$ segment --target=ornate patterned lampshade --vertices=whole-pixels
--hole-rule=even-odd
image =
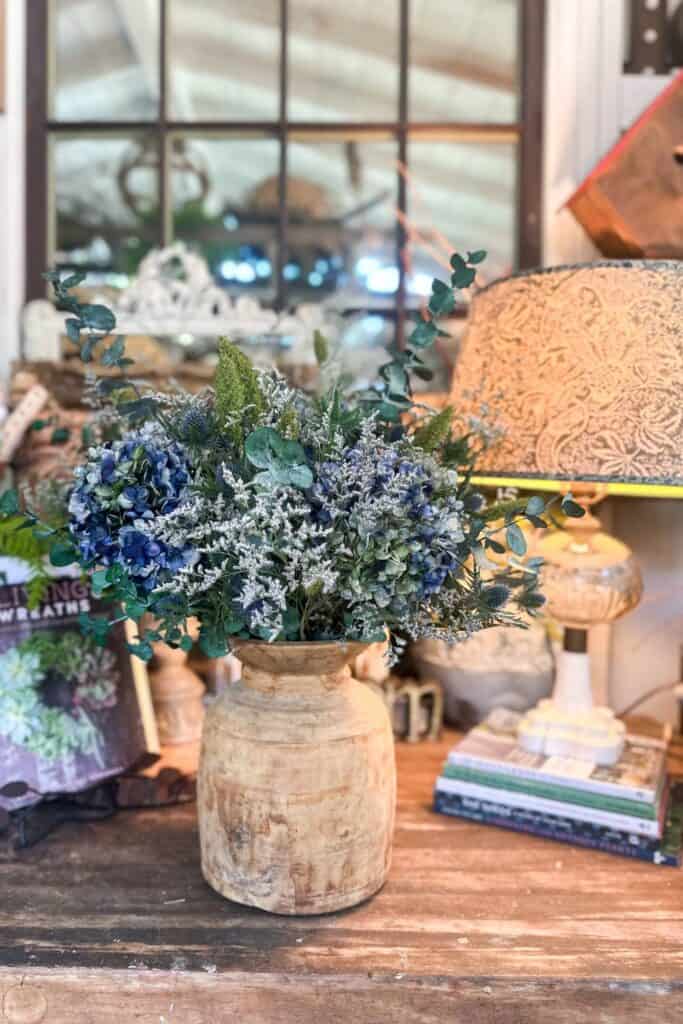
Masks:
[[[600,262],[521,273],[494,283],[476,294],[453,386],[451,402],[458,412],[479,414],[482,404],[503,434],[481,459],[479,483],[560,489],[585,480],[608,492],[683,498],[683,262],[653,261]],[[643,588],[639,569],[628,547],[601,531],[598,520],[590,513],[564,531],[546,534],[536,550],[544,559],[542,581],[549,613],[565,626],[564,649],[558,661],[553,699],[541,701],[520,723],[519,742],[530,752],[577,757],[611,765],[621,754],[626,729],[607,708],[593,708],[586,632],[591,625],[612,621],[636,606]]]
[[[564,481],[602,481],[610,492],[683,497],[683,261],[602,261],[517,274],[494,283],[476,294],[453,385],[452,400],[456,409],[477,411],[484,402],[504,436],[482,459],[481,472],[495,481],[538,487]]]

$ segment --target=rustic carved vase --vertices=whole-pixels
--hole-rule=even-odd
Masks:
[[[321,914],[352,906],[375,894],[385,882],[390,863],[395,805],[395,771],[393,737],[387,711],[381,697],[351,676],[349,664],[364,645],[324,643],[264,643],[240,641],[233,646],[243,666],[242,679],[227,689],[206,712],[198,784],[198,806],[203,874],[209,884],[224,897],[280,914]]]
[[[200,739],[205,711],[203,701],[205,687],[199,676],[188,665],[188,653],[179,649],[173,649],[163,643],[153,643],[154,660],[149,670],[149,678],[160,741],[164,746],[195,743]]]
[[[188,653],[179,648],[174,649],[162,642],[152,643],[154,658],[149,670],[149,677],[160,742],[164,745],[178,745],[196,743],[200,739],[205,712],[203,700],[205,687],[198,675],[188,664]],[[194,640],[199,636],[199,623],[194,619],[189,619],[187,629]],[[157,624],[153,617],[148,615],[144,619],[146,627],[153,629]]]

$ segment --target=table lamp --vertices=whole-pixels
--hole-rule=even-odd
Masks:
[[[586,759],[601,765],[613,764],[622,752],[625,729],[608,708],[593,708],[587,647],[587,628],[616,619],[637,605],[643,589],[637,563],[627,547],[603,531],[589,506],[606,494],[683,498],[683,262],[672,261],[603,261],[514,274],[476,293],[455,374],[451,402],[460,413],[480,415],[483,405],[502,435],[481,457],[478,484],[547,490],[570,490],[587,506],[587,516],[543,537],[538,552],[544,559],[542,586],[550,615],[565,626],[563,650],[559,655],[553,696],[526,713],[520,725],[519,743],[530,752]]]

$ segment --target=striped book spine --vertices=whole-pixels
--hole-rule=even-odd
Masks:
[[[499,789],[525,793],[543,798],[625,815],[653,820],[658,817],[659,801],[647,803],[573,787],[546,782],[541,779],[524,778],[495,771],[483,771],[447,761],[442,771],[444,777]]]
[[[539,797],[526,792],[520,792],[505,790],[441,776],[437,781],[437,789],[448,793],[490,801],[496,804],[558,816],[617,830],[654,838],[660,837],[662,833],[662,822],[663,806],[660,805],[660,820],[650,820],[619,814],[598,809]]]
[[[641,860],[663,866],[681,867],[681,841],[683,829],[683,786],[679,786],[669,808],[663,838],[658,840],[579,822],[569,819],[497,804],[488,801],[435,790],[433,809],[439,813],[583,847]]]

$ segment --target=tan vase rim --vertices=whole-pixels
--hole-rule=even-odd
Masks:
[[[333,672],[342,669],[370,645],[366,642],[356,641],[288,641],[272,642],[234,638],[231,642],[231,649],[235,656],[246,665],[275,674],[284,674],[299,673],[304,675]]]
[[[306,646],[318,649],[335,647],[336,648],[364,647],[371,646],[373,641],[340,640],[310,641],[266,641],[235,637],[230,639],[230,646],[247,646],[251,648],[258,647],[272,649],[276,648],[299,649]]]

